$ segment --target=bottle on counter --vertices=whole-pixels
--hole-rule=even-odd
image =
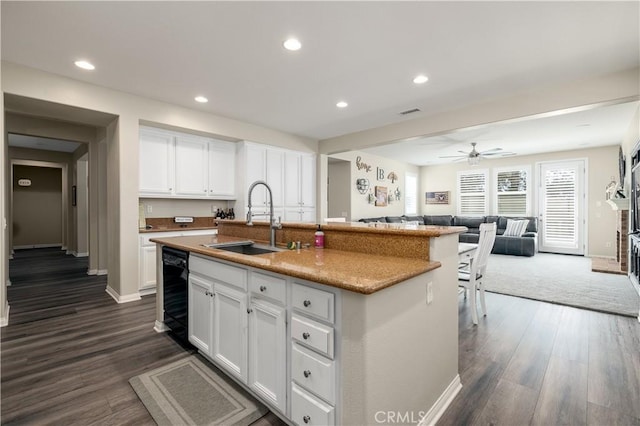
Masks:
[[[315,239],[314,246],[317,248],[324,248],[324,233],[321,229],[321,225],[317,224],[317,229],[314,235],[315,235]]]
[[[231,219],[235,219],[235,215],[234,210],[233,208],[230,208],[230,213],[229,218]]]

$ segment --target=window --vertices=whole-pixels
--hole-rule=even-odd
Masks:
[[[417,175],[413,173],[408,173],[408,171],[405,175],[405,193],[404,197],[405,201],[405,215],[417,215],[417,199],[418,195],[417,184]]]
[[[508,216],[530,216],[531,208],[530,195],[531,191],[530,176],[530,167],[524,166],[515,166],[517,167],[502,168],[494,169],[494,181],[496,214]]]
[[[458,172],[457,178],[458,188],[458,193],[457,214],[464,216],[479,216],[486,215],[488,206],[487,199],[487,188],[486,184],[488,179],[488,170],[474,170],[468,171]]]

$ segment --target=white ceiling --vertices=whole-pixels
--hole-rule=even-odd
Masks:
[[[15,134],[8,134],[8,145],[15,147],[35,149],[72,153],[81,145],[80,143],[56,139],[35,137]]]
[[[546,86],[638,67],[640,63],[640,3],[603,1],[535,2],[418,2],[27,2],[1,1],[2,59],[80,80],[317,139],[322,139],[417,118]],[[508,147],[507,130],[494,130],[477,136],[480,148]],[[299,52],[285,52],[280,43],[292,34],[300,39],[303,46]],[[98,67],[92,73],[78,69],[72,63],[81,58],[92,61]],[[536,145],[542,142],[541,126],[522,126],[515,130],[537,132]],[[412,83],[413,76],[424,72],[431,80],[420,87]],[[456,133],[449,137],[466,142],[452,150],[465,149],[470,135]],[[193,97],[200,94],[209,97],[209,104],[195,104]],[[417,107],[420,112],[403,118],[398,112]],[[339,109],[334,106],[339,99],[349,102],[349,108]],[[512,149],[523,153],[534,145],[529,143],[526,148]]]

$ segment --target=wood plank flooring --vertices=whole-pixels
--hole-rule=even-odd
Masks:
[[[155,297],[149,296],[140,301],[118,305],[105,293],[106,277],[87,277],[85,259],[76,259],[53,248],[18,251],[10,265],[11,286],[7,289],[11,308],[9,326],[1,329],[0,355],[1,371],[0,422],[4,424],[154,425],[153,421],[128,384],[130,377],[189,355],[188,351],[165,334],[153,331]],[[459,302],[459,367],[463,388],[440,420],[439,425],[640,425],[640,325],[636,319],[488,293],[487,300],[489,314],[473,327],[466,299],[461,296]],[[281,423],[274,415],[257,421],[255,426]]]

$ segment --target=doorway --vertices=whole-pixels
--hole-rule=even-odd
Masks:
[[[20,162],[12,161],[12,206],[13,230],[12,235],[13,249],[41,248],[46,247],[60,247],[64,246],[63,175],[64,166],[60,164],[35,162]]]
[[[581,255],[585,255],[585,226],[586,220],[585,201],[586,195],[585,180],[586,160],[569,160],[571,161],[540,163],[538,170],[538,177],[540,184],[539,209],[540,215],[540,241],[539,251],[554,253]]]
[[[328,217],[333,218],[344,217],[348,223],[351,219],[351,162],[330,157],[329,156],[328,161],[327,181],[328,179],[327,196],[327,211]]]

